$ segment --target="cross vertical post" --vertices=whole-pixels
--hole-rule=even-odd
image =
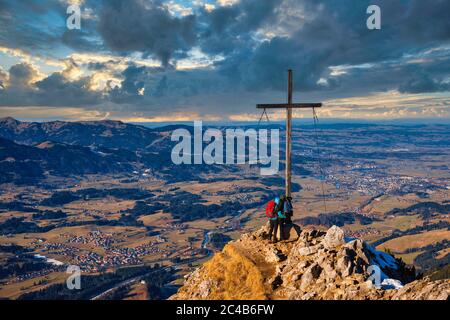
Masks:
[[[288,71],[288,106],[286,109],[287,114],[286,123],[286,152],[285,175],[285,191],[287,197],[291,197],[291,159],[292,147],[291,143],[292,137],[292,94],[292,71],[290,68]]]

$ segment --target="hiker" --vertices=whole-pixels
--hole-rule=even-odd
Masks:
[[[292,223],[293,210],[292,201],[292,197],[286,197],[286,199],[284,203],[284,212],[286,216],[286,222],[288,223]]]
[[[280,202],[280,198],[276,197],[275,199],[268,202],[266,209],[266,216],[268,217],[269,221],[269,230],[268,239],[274,243],[278,242],[277,241],[278,221],[278,212],[276,211],[278,207]],[[273,239],[272,237],[273,234]]]
[[[289,232],[293,227],[296,232],[298,238],[299,236],[300,238],[301,230],[301,229],[299,225],[293,223],[292,219],[293,213],[292,197],[286,197],[285,201],[284,202],[284,213],[286,217],[284,226],[286,231]]]
[[[276,208],[276,210],[278,217],[278,226],[280,230],[280,240],[285,240],[286,238],[285,232],[287,219],[288,219],[288,213],[286,210],[286,205],[287,201],[286,196],[282,195]]]

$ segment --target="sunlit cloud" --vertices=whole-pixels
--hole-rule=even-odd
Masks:
[[[221,6],[231,6],[239,2],[241,0],[217,0],[217,4]]]
[[[44,57],[40,55],[32,54],[20,49],[9,48],[4,46],[0,45],[0,52],[19,59],[19,61],[29,63],[41,63],[46,65],[60,68],[64,68],[65,64],[63,60],[56,59],[49,57]]]
[[[318,111],[319,116],[334,118],[371,118],[375,119],[392,118],[444,117],[450,117],[450,106],[449,108],[450,99],[449,94],[402,94],[397,91],[384,92],[361,97],[357,97],[329,100],[324,103],[324,107]]]
[[[184,16],[191,15],[193,12],[192,8],[184,6],[181,4],[174,1],[170,1],[166,3],[163,3],[162,6],[167,9],[170,13],[176,16]]]

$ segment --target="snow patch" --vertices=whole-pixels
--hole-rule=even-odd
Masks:
[[[390,278],[382,270],[388,268],[396,271],[398,268],[398,264],[394,257],[387,253],[377,250],[371,246],[366,243],[366,248],[372,255],[370,262],[373,265],[377,265],[380,269],[380,282],[381,280],[380,287],[383,289],[399,289],[403,287],[403,284],[399,280]]]
[[[387,289],[395,289],[397,290],[402,288],[403,286],[403,284],[398,280],[390,278],[385,278],[381,283],[381,288],[386,290]],[[385,276],[386,276],[383,272],[382,274]]]
[[[35,258],[45,260],[46,262],[56,266],[60,266],[64,265],[64,263],[55,259],[49,258],[45,256],[39,254],[35,254],[34,256]]]
[[[375,249],[369,245],[367,245],[367,249],[372,253],[374,257],[371,262],[378,265],[379,267],[383,269],[388,268],[396,270],[398,269],[398,266],[396,260],[389,254]]]

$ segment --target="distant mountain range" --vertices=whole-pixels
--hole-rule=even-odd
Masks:
[[[43,178],[45,173],[61,176],[91,174],[99,174],[129,171],[133,168],[131,164],[123,161],[125,157],[112,153],[106,156],[93,152],[90,148],[46,141],[34,146],[22,145],[16,143],[12,141],[0,138],[0,173],[0,183],[11,182],[28,183],[34,180]],[[131,154],[128,159],[136,161],[136,157]]]
[[[36,122],[23,122],[9,117],[0,119],[0,183],[14,182],[20,184],[29,184],[42,179],[47,175],[68,176],[90,174],[131,173],[136,170],[147,170],[147,175],[153,175],[168,182],[198,180],[203,173],[219,172],[223,170],[235,170],[221,166],[179,166],[175,168],[171,160],[171,151],[174,144],[170,138],[170,133],[176,127],[170,126],[151,129],[143,126],[114,121],[69,122],[57,121],[40,123]]]
[[[17,142],[21,144],[34,145],[41,142],[50,141],[72,145],[76,145],[90,147],[99,147],[113,149],[123,149],[133,151],[149,147],[153,142],[161,137],[161,128],[154,130],[142,126],[127,124],[117,121],[66,122],[61,121],[45,122],[22,122],[9,117],[0,119],[0,137]]]

